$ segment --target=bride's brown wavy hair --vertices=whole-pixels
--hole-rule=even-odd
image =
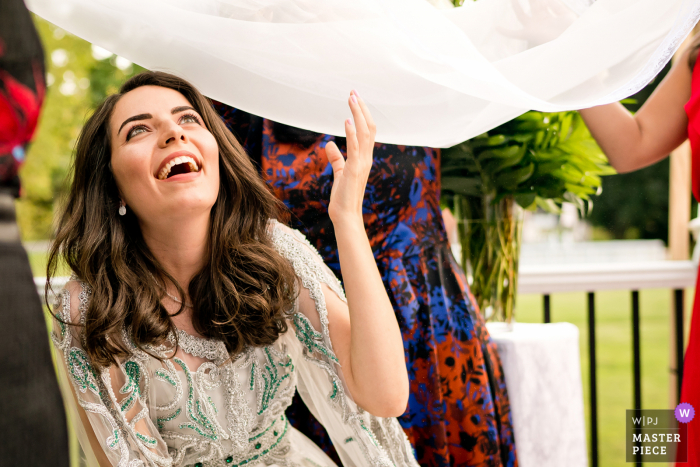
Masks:
[[[287,328],[287,320],[295,299],[293,295],[295,276],[291,265],[274,249],[268,231],[269,219],[287,215],[284,205],[272,195],[240,144],[223,123],[209,101],[191,84],[177,76],[160,72],[144,72],[126,81],[117,94],[109,96],[97,108],[84,126],[77,141],[75,159],[71,168],[72,183],[58,222],[56,238],[51,248],[47,270],[47,294],[61,260],[91,289],[84,326],[84,347],[94,365],[104,367],[130,356],[129,347],[122,337],[122,329],[130,330],[129,338],[137,348],[148,352],[148,345],[161,345],[176,328],[161,301],[165,292],[161,285],[167,280],[176,285],[180,297],[184,296],[182,287],[162,266],[146,246],[134,213],[118,216],[119,196],[116,183],[110,168],[111,153],[109,123],[114,108],[123,95],[142,86],[158,86],[179,91],[200,114],[206,127],[216,139],[219,149],[220,184],[217,201],[212,208],[207,256],[204,266],[190,282],[188,290],[193,306],[193,324],[196,331],[206,337],[222,340],[233,357],[247,346],[271,345]]]

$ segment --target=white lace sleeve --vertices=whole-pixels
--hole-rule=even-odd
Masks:
[[[345,467],[353,466],[394,467],[418,467],[412,448],[396,418],[381,418],[373,416],[355,404],[343,383],[342,370],[334,353],[328,328],[329,324],[325,293],[335,293],[345,303],[345,296],[337,278],[323,262],[319,254],[301,233],[273,222],[272,237],[275,247],[292,265],[303,289],[300,293],[308,292],[315,306],[313,310],[296,309],[293,318],[293,330],[282,336],[294,359],[298,378],[298,391],[308,408],[325,427]],[[317,314],[321,329],[316,329],[308,317]]]
[[[134,356],[121,363],[99,371],[92,365],[82,343],[82,328],[65,323],[84,323],[90,289],[80,281],[72,281],[58,294],[52,340],[59,356],[57,364],[65,401],[71,415],[89,465],[110,465],[118,467],[131,467],[144,466],[163,467],[172,465],[166,446],[149,416],[148,399],[149,376],[144,357]]]

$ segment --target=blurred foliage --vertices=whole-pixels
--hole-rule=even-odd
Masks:
[[[513,197],[520,206],[527,209],[534,209],[538,206],[552,212],[559,212],[562,203],[566,201],[575,204],[583,213],[588,209],[590,196],[599,192],[601,185],[601,176],[616,173],[607,163],[607,159],[591,136],[578,112],[547,113],[531,111],[483,134],[443,151],[442,156],[442,180],[443,196],[461,196],[479,199],[470,203],[473,212],[464,212],[468,219],[481,219],[488,207],[482,202],[496,203],[505,197]]]
[[[47,72],[47,93],[36,133],[32,143],[28,148],[26,161],[21,168],[22,192],[17,204],[17,216],[24,240],[49,239],[52,233],[52,222],[56,203],[66,192],[68,185],[67,175],[77,137],[82,126],[92,109],[109,93],[115,92],[123,80],[142,69],[112,55],[108,56],[104,52],[102,61],[95,57],[91,44],[70,34],[46,21],[34,16],[35,23],[45,48]]]
[[[669,166],[669,159],[667,158],[649,167],[632,173],[619,174],[608,178],[603,182],[604,189],[603,194],[595,198],[596,207],[588,218],[589,222],[596,227],[603,227],[615,239],[662,239],[665,243],[668,238]]]
[[[515,303],[521,226],[513,203],[532,210],[539,208],[552,212],[559,213],[563,202],[571,202],[584,214],[591,208],[590,196],[601,190],[602,176],[615,173],[577,112],[546,113],[530,111],[504,124],[442,152],[441,174],[442,184],[442,204],[451,207],[458,221],[458,235],[462,246],[461,263],[467,274],[471,289],[485,317],[508,322],[512,320]]]
[[[614,239],[660,239],[668,243],[669,159],[665,159],[647,168],[630,173],[620,174],[605,178],[603,182],[603,193],[599,196],[594,197],[595,208],[587,220],[594,226],[607,230]],[[671,68],[669,63],[650,84],[623,104],[635,113],[652,93]],[[693,213],[696,212],[697,203],[693,200]]]

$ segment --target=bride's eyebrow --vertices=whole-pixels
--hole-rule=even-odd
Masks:
[[[146,114],[140,114],[127,118],[121,125],[118,131],[118,135],[120,133],[122,129],[127,123],[138,120],[144,120],[152,118],[152,115],[148,113],[144,113]]]
[[[140,114],[127,118],[121,125],[118,131],[118,135],[124,126],[129,123],[133,121],[140,120],[144,120],[148,119],[153,118],[151,114],[147,113],[143,114]],[[171,109],[171,114],[175,114],[187,110],[191,110],[196,112],[196,109],[190,106],[179,106]]]
[[[193,107],[189,106],[179,106],[171,109],[171,114],[175,114],[186,110],[191,110],[197,112]]]

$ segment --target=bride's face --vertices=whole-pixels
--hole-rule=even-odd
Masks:
[[[214,137],[205,126],[201,117],[184,96],[175,90],[156,86],[142,86],[127,93],[117,103],[110,121],[111,143],[111,166],[121,197],[128,209],[135,213],[141,224],[161,221],[168,217],[183,218],[184,222],[189,217],[209,211],[216,201],[219,187],[218,146]]]

